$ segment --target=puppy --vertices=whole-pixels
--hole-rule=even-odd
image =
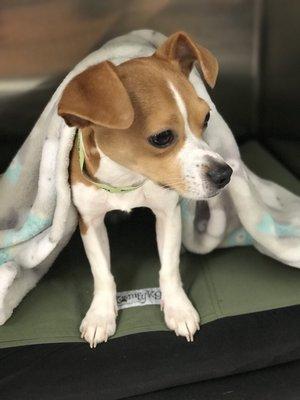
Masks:
[[[215,196],[229,182],[232,170],[219,155],[211,151],[201,137],[209,121],[210,109],[207,103],[197,95],[188,77],[194,63],[197,62],[208,85],[213,87],[218,73],[218,63],[210,51],[196,44],[186,33],[178,32],[169,37],[152,56],[132,59],[117,66],[108,61],[102,62],[89,68],[75,77],[66,87],[59,102],[58,111],[68,125],[78,127],[77,139],[72,151],[70,165],[70,179],[73,201],[78,211],[80,230],[86,253],[90,263],[94,279],[94,297],[80,328],[83,337],[93,348],[115,333],[117,312],[116,299],[116,285],[110,269],[109,243],[104,222],[105,214],[112,210],[129,211],[136,207],[150,207],[156,218],[156,235],[161,265],[159,280],[162,296],[161,305],[167,326],[191,342],[199,325],[199,316],[183,289],[179,271],[179,257],[181,245],[181,220],[179,196],[198,200]]]

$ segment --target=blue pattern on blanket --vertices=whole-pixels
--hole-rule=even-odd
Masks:
[[[179,205],[180,203],[181,212],[181,216],[183,217],[187,217],[189,214],[190,213],[188,205],[189,201],[188,199],[181,197],[180,200]]]
[[[300,236],[300,229],[292,225],[288,224],[281,224],[275,221],[271,215],[266,213],[265,213],[257,226],[257,229],[259,232],[271,235],[275,235],[278,237],[289,237]]]
[[[28,216],[22,227],[18,230],[14,230],[12,229],[8,232],[7,232],[1,245],[1,247],[6,247],[15,245],[25,241],[35,236],[40,233],[51,225],[52,220],[43,216],[31,213],[30,212]]]
[[[0,251],[0,266],[8,261],[12,260],[13,258],[13,257],[10,253],[9,249],[3,249],[1,250]]]
[[[17,157],[16,156],[9,166],[4,174],[4,175],[11,183],[16,184],[20,176],[21,172],[21,165]]]
[[[222,246],[223,247],[245,246],[252,245],[254,241],[251,235],[242,227],[237,229],[236,229],[229,234],[227,238],[223,241]]]

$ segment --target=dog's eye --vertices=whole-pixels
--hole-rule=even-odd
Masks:
[[[210,112],[208,112],[205,117],[203,125],[204,128],[206,128],[208,124],[208,122],[210,118]]]
[[[148,139],[149,142],[152,146],[160,148],[164,148],[170,146],[174,141],[176,136],[175,135],[171,130],[166,130],[164,131],[159,133],[151,136]]]

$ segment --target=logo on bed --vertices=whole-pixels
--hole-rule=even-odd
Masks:
[[[156,288],[146,288],[128,291],[118,292],[117,295],[117,301],[118,309],[124,309],[128,308],[149,305],[159,305],[161,298],[161,292],[159,288],[155,287]]]

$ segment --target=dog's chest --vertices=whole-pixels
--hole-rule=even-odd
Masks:
[[[128,212],[137,207],[148,207],[152,209],[162,209],[170,206],[178,201],[178,195],[175,191],[166,190],[151,182],[147,182],[140,188],[128,193],[111,193],[93,186],[88,186],[80,182],[79,182],[72,186],[72,195],[74,203],[81,215],[86,216],[94,216],[101,215],[113,210],[120,210]]]
[[[143,202],[144,198],[142,191],[139,188],[135,191],[127,193],[111,193],[102,189],[100,189],[94,186],[87,186],[82,183],[76,183],[72,188],[73,201],[81,214],[105,213],[109,211],[118,209],[119,210],[130,212],[132,208],[136,207]]]

